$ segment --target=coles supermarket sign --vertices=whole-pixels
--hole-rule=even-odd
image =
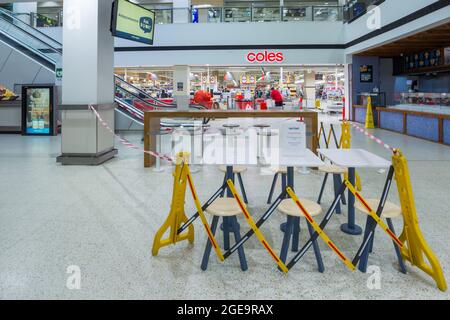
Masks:
[[[266,51],[260,52],[249,52],[246,56],[246,60],[251,63],[280,63],[284,61],[284,54],[281,52],[275,52],[264,50]]]

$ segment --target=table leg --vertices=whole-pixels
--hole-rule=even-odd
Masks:
[[[359,226],[355,224],[355,197],[349,190],[348,193],[348,223],[344,224],[341,225],[341,230],[345,233],[352,235],[358,235],[362,234],[362,228]],[[355,168],[348,168],[348,173],[349,181],[354,187],[355,183]]]

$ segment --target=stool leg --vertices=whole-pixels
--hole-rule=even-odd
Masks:
[[[277,181],[279,173],[276,173],[274,176],[271,188],[269,194],[268,201],[267,199],[267,204],[271,204],[272,202],[272,198],[274,190],[276,186]]]
[[[343,205],[344,205],[348,204],[346,202],[346,198],[344,193],[343,192],[341,199]],[[338,190],[341,185],[342,185],[342,179],[341,175],[339,175],[338,180],[339,187],[338,186]]]
[[[223,224],[222,222],[223,230],[224,249],[225,250],[229,250],[230,246],[229,235],[230,230],[229,229],[230,224],[229,219],[229,217],[223,217]]]
[[[282,192],[286,190],[287,184],[287,174],[283,173],[282,176]]]
[[[291,250],[296,253],[299,249],[299,244],[300,226],[300,217],[295,217],[293,221],[293,231],[292,242],[292,246]]]
[[[222,192],[221,191],[221,196],[223,199],[226,189],[228,188],[224,188]],[[223,186],[226,182],[226,180],[227,176],[226,173],[225,173],[223,181]]]
[[[233,230],[236,243],[238,243],[241,239],[240,233],[239,231],[238,222],[236,216],[232,216],[234,217],[230,217],[231,227]],[[248,268],[246,259],[243,246],[238,247],[238,254],[242,271],[246,271]]]
[[[339,183],[338,178],[339,180],[339,175],[335,174],[333,174],[334,190],[335,197],[338,196],[339,187]],[[341,206],[339,202],[336,207],[336,214],[341,214]]]
[[[401,255],[400,250],[396,244],[397,243],[393,242],[394,247],[397,257],[400,267],[400,271],[405,274],[407,273],[406,265],[405,264],[402,256]],[[386,219],[389,228],[395,235],[395,231],[394,226],[391,219],[389,218]]]
[[[212,246],[211,242],[208,239],[206,246],[203,257],[201,265],[201,269],[204,271],[207,269],[209,258],[211,252]],[[215,234],[219,218],[218,216],[213,216],[212,222],[211,225],[211,231],[214,236]]]
[[[368,247],[369,253],[372,253],[373,251],[373,245],[374,243],[375,231],[371,239]]]
[[[324,190],[328,177],[328,173],[325,173],[325,174],[322,184],[317,203],[320,204],[321,202],[321,201],[323,194]]]
[[[369,254],[371,250],[371,244],[373,240],[373,236],[372,239],[369,239],[369,242],[365,249],[361,255],[358,267],[359,270],[364,273],[367,271],[367,267]],[[368,235],[368,228],[371,217],[368,215],[366,220],[366,224],[364,234],[364,238],[365,240]]]
[[[324,266],[320,251],[320,249],[317,240],[316,240],[314,241],[313,242],[313,247],[317,262],[319,272],[323,273],[324,271]],[[314,230],[311,225],[307,222],[308,229],[311,236],[314,234]]]
[[[241,190],[244,202],[248,204],[248,201],[246,193],[243,182],[241,175],[241,173],[237,173],[238,180],[240,185]]]
[[[287,217],[286,230],[285,229],[282,245],[280,256],[280,259],[284,262],[286,262],[287,255],[291,236],[293,227],[293,219],[294,217],[288,215]]]

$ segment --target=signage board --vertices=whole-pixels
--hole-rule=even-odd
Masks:
[[[125,0],[116,0],[113,4],[113,8],[111,26],[111,31],[114,36],[126,39],[151,45],[153,44],[155,20],[155,12],[138,5]]]

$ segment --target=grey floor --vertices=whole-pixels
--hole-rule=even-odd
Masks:
[[[348,271],[327,246],[320,242],[326,270],[323,274],[317,272],[314,256],[311,250],[287,275],[280,273],[267,253],[256,239],[249,240],[244,247],[250,269],[245,273],[240,270],[237,256],[233,256],[221,265],[212,253],[207,272],[201,271],[200,265],[206,237],[200,224],[196,223],[196,237],[194,246],[183,243],[161,249],[158,257],[151,257],[151,247],[155,232],[164,221],[169,209],[172,185],[172,179],[169,168],[162,174],[143,168],[143,156],[136,151],[123,148],[117,141],[119,155],[113,160],[99,167],[63,166],[54,163],[60,151],[60,137],[24,137],[17,135],[0,135],[0,298],[5,299],[235,299],[450,299],[450,294],[439,291],[431,278],[421,271],[408,265],[408,275],[399,273],[391,240],[379,230],[369,265],[380,267],[381,289],[368,286],[372,275]],[[450,175],[450,148],[445,146],[381,130],[375,130],[376,135],[391,145],[402,149],[408,158],[421,227],[430,246],[439,257],[445,274],[449,279]],[[259,217],[267,207],[265,203],[272,179],[271,175],[261,175],[259,168],[251,168],[243,176],[250,200],[250,210],[255,217]],[[325,231],[352,258],[363,237],[343,234],[338,227],[347,219],[345,214],[333,218]],[[207,166],[193,176],[201,199],[206,200],[222,181],[223,176],[215,167]],[[315,171],[308,174],[296,173],[296,190],[302,197],[316,199],[323,176]],[[376,197],[380,195],[386,173],[375,170],[361,170],[365,197]],[[279,225],[284,219],[277,212],[261,230],[276,250],[280,250],[282,238]],[[364,148],[389,159],[389,153],[359,133],[353,132],[353,146]],[[81,271],[81,288],[73,290],[66,287],[69,266],[78,266]],[[332,189],[329,183],[324,203],[325,208],[332,200]],[[128,139],[140,145],[140,134],[127,134]],[[188,215],[195,211],[189,196],[185,207]],[[306,240],[306,221],[302,221],[301,242]],[[357,213],[357,223],[364,226],[365,217]],[[398,202],[395,186],[390,197],[391,201]],[[401,221],[396,221],[397,232],[401,231]],[[244,220],[240,220],[243,229],[248,229]]]

